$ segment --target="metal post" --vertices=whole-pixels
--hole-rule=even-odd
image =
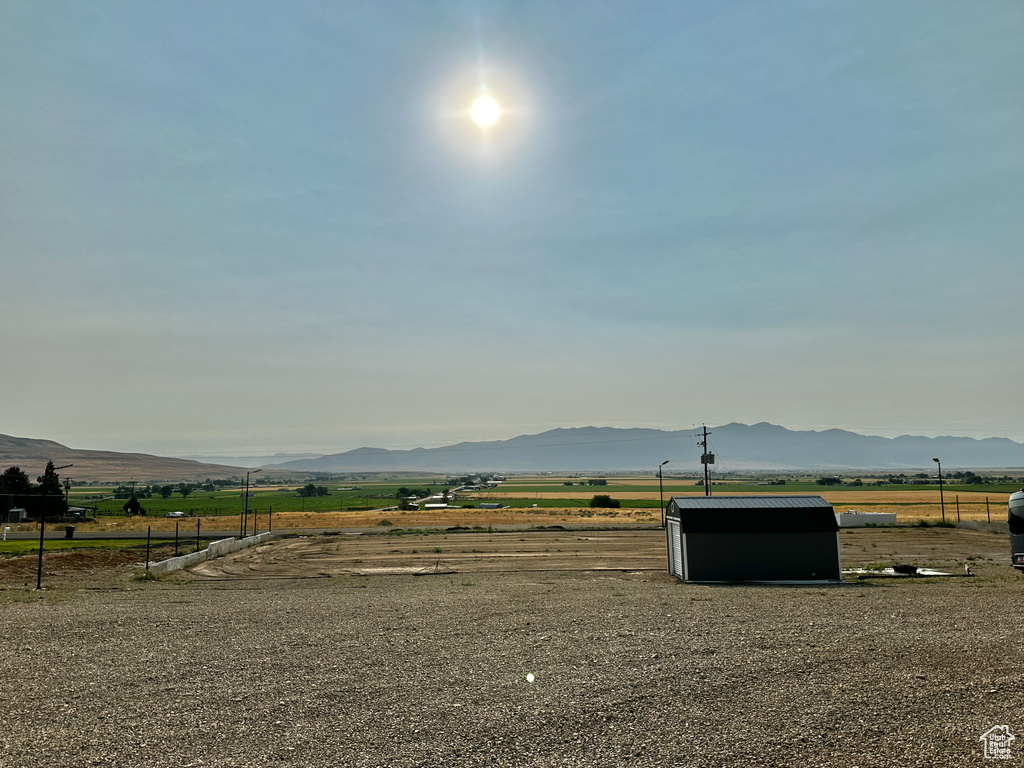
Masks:
[[[658,468],[659,486],[661,513],[661,526],[664,530],[666,526],[666,514],[663,495],[663,480],[662,469],[665,464],[670,462],[667,460],[661,463]]]
[[[254,508],[253,513],[254,517],[253,524],[253,530],[252,535],[257,537],[258,533],[258,508]]]
[[[38,558],[37,571],[37,590],[41,590],[41,583],[44,539],[46,504],[47,495],[44,493],[42,499],[42,504],[40,514],[40,532]]]
[[[272,532],[272,506],[270,506],[269,513],[269,517],[268,532]]]
[[[177,520],[175,523],[175,557],[179,556],[179,523]]]
[[[986,497],[986,504],[987,520],[990,524],[991,523],[991,519],[989,503],[989,497]]]
[[[150,567],[150,560],[151,538],[151,526],[148,526],[147,531],[147,539],[146,562],[146,570],[148,571]]]
[[[242,528],[240,538],[245,536],[247,532],[249,487],[250,474],[254,474],[263,471],[260,469],[251,471],[247,471],[245,490],[245,498]]]
[[[197,518],[196,539],[196,551],[199,551],[200,547],[200,529],[201,519]]]
[[[40,533],[37,572],[37,590],[41,589],[42,568],[44,540],[45,520],[47,501],[47,496],[45,492],[42,495],[42,502],[40,514]],[[74,464],[69,464],[58,467],[54,467],[54,471],[69,468]]]
[[[959,525],[960,520],[959,495],[955,496],[956,507],[957,521]]]

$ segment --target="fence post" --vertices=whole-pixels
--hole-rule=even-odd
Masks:
[[[959,499],[958,495],[955,496],[956,505],[957,521],[959,525],[960,519],[960,514]]]
[[[269,511],[269,517],[268,532],[272,532],[272,506],[271,504]]]
[[[991,519],[989,501],[989,497],[986,497],[986,504],[987,520],[990,524],[991,523]]]
[[[151,526],[148,526],[147,531],[147,539],[146,562],[146,571],[149,571],[150,567],[150,557],[151,535]]]
[[[175,526],[175,557],[179,556],[179,523],[180,522],[176,521]]]

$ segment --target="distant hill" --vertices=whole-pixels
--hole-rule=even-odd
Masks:
[[[497,441],[465,442],[438,448],[394,451],[376,448],[361,448],[341,453],[265,466],[276,469],[329,472],[375,471],[504,471],[511,472],[648,470],[669,459],[673,469],[698,469],[700,452],[693,430],[619,429],[604,426],[554,430]],[[932,457],[941,457],[944,469],[1024,467],[1024,445],[1005,438],[985,438],[900,436],[894,439],[861,435],[843,430],[795,431],[766,423],[750,425],[735,423],[711,428],[709,442],[718,459],[718,470],[785,469],[831,470],[854,469],[917,470],[934,468]]]
[[[74,464],[73,468],[60,472],[61,476],[80,481],[106,481],[117,482],[132,479],[142,482],[192,482],[208,478],[221,479],[239,476],[244,471],[236,467],[144,454],[72,449],[53,441],[0,435],[0,472],[11,466],[18,466],[33,480],[43,473],[47,460],[53,460],[56,465]]]

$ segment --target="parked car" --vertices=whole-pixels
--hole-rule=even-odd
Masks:
[[[166,513],[165,518],[182,518],[186,515],[180,510],[178,511],[173,511]]]

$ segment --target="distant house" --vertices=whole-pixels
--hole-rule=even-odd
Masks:
[[[683,580],[716,582],[733,581],[791,582],[840,581],[841,575],[837,519],[832,506],[820,496],[767,496],[672,497],[666,511],[668,572]]]

